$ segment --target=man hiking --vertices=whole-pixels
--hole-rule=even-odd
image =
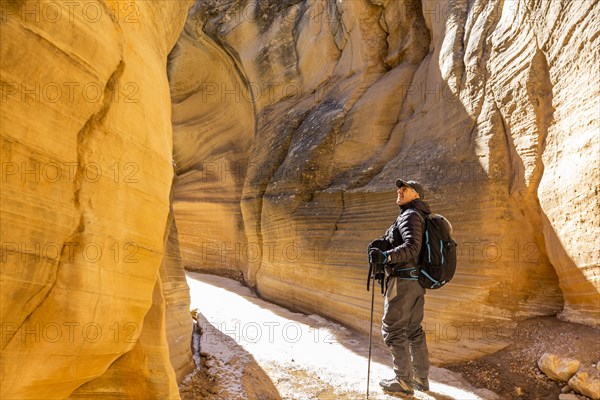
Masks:
[[[423,318],[425,289],[418,283],[417,265],[423,237],[425,215],[430,214],[430,209],[427,203],[423,201],[425,195],[423,187],[417,182],[398,179],[396,183],[397,189],[397,203],[400,207],[400,215],[382,237],[369,244],[369,263],[379,272],[385,272],[385,295],[384,312],[382,320],[382,332],[384,341],[391,351],[395,378],[381,380],[380,385],[384,391],[412,395],[415,389],[423,391],[429,390],[428,374],[429,370],[429,360],[425,334],[421,326]]]

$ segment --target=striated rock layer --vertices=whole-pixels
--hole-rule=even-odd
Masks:
[[[368,329],[370,295],[365,290],[367,243],[384,232],[397,214],[393,182],[398,176],[421,181],[428,190],[427,199],[434,210],[452,220],[459,249],[459,268],[453,284],[427,294],[425,327],[435,356],[440,360],[458,360],[500,347],[517,320],[531,316],[557,314],[574,321],[600,326],[599,268],[598,155],[598,41],[600,14],[598,2],[457,0],[235,1],[197,1],[169,61],[173,101],[175,159],[181,179],[176,191],[175,213],[180,233],[184,263],[188,268],[239,272],[264,297],[302,311],[317,312],[364,331]]]
[[[0,26],[1,136],[2,169],[0,303],[1,334],[0,395],[3,399],[116,398],[178,398],[177,381],[193,366],[189,352],[191,329],[188,295],[177,248],[176,228],[169,221],[170,191],[173,177],[170,96],[166,70],[167,57],[182,29],[190,3],[178,1],[134,2],[107,1],[89,2],[3,1]]]

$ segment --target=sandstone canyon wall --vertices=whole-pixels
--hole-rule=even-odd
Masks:
[[[169,201],[173,176],[170,95],[166,71],[167,56],[180,34],[191,3],[184,1],[114,1],[82,2],[2,1],[0,36],[2,191],[1,213],[2,259],[0,274],[2,336],[0,397],[4,399],[63,398],[179,398],[177,381],[193,368],[190,351],[191,327],[188,295]]]
[[[498,348],[517,320],[531,316],[560,314],[567,319],[598,326],[599,293],[598,132],[599,89],[598,84],[600,13],[598,1],[476,0],[220,1],[197,1],[170,57],[169,72],[173,101],[174,156],[180,181],[175,192],[175,210],[185,267],[240,275],[264,297],[304,312],[317,312],[363,331],[368,329],[370,295],[365,290],[367,243],[384,232],[397,214],[393,182],[398,176],[418,180],[428,189],[427,199],[434,210],[452,220],[459,249],[459,272],[450,286],[427,294],[425,323],[435,358],[446,361],[470,357]]]

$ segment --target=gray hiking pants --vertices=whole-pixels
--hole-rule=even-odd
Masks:
[[[394,370],[396,377],[411,385],[413,375],[422,380],[428,378],[429,368],[429,359],[425,333],[421,327],[424,311],[424,299],[425,289],[421,287],[417,280],[403,280],[396,277],[390,280],[385,298],[384,311],[382,322],[382,330],[384,342],[391,349]]]

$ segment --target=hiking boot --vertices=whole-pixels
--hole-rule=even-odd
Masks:
[[[424,392],[429,391],[429,383],[427,378],[423,378],[413,377],[412,383],[415,390],[422,391]]]
[[[386,379],[382,380],[379,384],[384,391],[409,395],[415,394],[413,388],[404,381],[396,378],[392,379]]]

